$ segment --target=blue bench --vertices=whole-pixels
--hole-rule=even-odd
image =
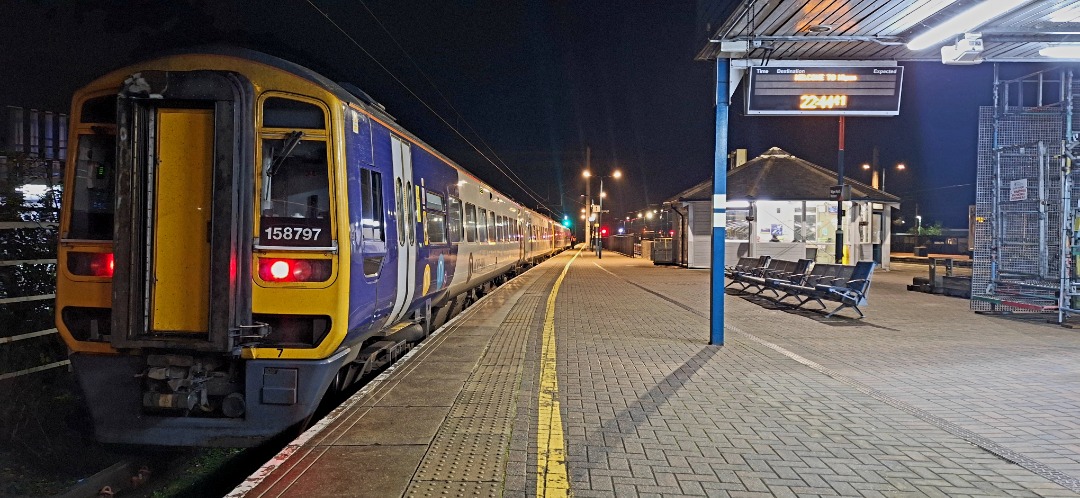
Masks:
[[[808,259],[802,259],[794,261],[770,259],[766,266],[743,272],[737,272],[732,275],[732,283],[727,286],[737,284],[741,285],[740,291],[748,292],[752,288],[758,289],[753,294],[760,294],[767,290],[776,291],[768,286],[769,279],[788,278],[792,275],[806,272],[812,262]]]
[[[786,280],[774,279],[767,281],[768,285],[782,294],[778,301],[794,296],[799,302],[796,309],[811,301],[821,304],[822,309],[829,309],[824,300],[840,304],[825,316],[830,317],[843,309],[850,307],[858,313],[861,319],[865,316],[859,307],[868,304],[867,297],[875,264],[873,261],[861,261],[853,265],[820,264],[815,266],[811,272],[799,278],[794,276]]]

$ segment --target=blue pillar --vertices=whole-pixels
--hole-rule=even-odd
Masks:
[[[716,110],[713,191],[711,281],[710,345],[722,346],[724,342],[724,316],[725,312],[724,301],[724,270],[725,262],[726,218],[728,146],[728,113],[730,102],[729,79],[730,63],[728,59],[718,59],[716,75]]]

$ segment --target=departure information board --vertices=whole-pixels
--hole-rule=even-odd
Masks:
[[[903,70],[902,66],[873,66],[791,67],[753,66],[749,69],[746,104],[746,114],[753,115],[895,116],[899,114]]]

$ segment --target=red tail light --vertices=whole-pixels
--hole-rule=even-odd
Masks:
[[[114,257],[113,253],[102,253],[68,252],[67,263],[68,271],[75,275],[85,276],[104,277],[111,278],[114,273]]]
[[[298,259],[259,258],[259,275],[262,280],[268,282],[320,282],[328,280],[331,275],[332,268],[330,260]]]

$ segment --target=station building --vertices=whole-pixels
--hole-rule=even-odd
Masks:
[[[836,172],[797,157],[776,146],[757,157],[728,169],[727,236],[725,247],[725,264],[733,264],[741,257],[766,255],[783,259],[808,258],[820,263],[834,263],[837,203],[829,194],[829,188],[837,183]],[[899,208],[901,198],[845,176],[845,182],[851,189],[850,200],[843,201],[846,263],[862,260],[874,260],[887,270],[889,263],[890,232],[892,209]],[[675,263],[692,268],[710,268],[713,179],[708,179],[676,195],[663,204],[672,214]]]

